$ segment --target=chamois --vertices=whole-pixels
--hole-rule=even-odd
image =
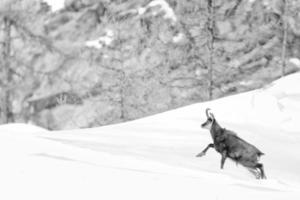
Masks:
[[[209,148],[215,148],[215,150],[221,154],[221,169],[223,169],[226,158],[229,158],[247,168],[250,172],[254,173],[257,179],[261,178],[262,179],[267,179],[264,171],[263,164],[258,163],[259,157],[264,154],[257,148],[254,145],[250,144],[237,136],[237,134],[231,131],[221,127],[217,122],[213,114],[211,113],[208,107],[206,110],[207,121],[202,124],[201,127],[210,130],[211,136],[213,140],[213,143],[211,143],[201,152],[196,156],[199,157],[204,156]]]

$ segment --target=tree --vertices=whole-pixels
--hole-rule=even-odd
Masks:
[[[4,40],[2,46],[2,76],[2,82],[3,86],[2,97],[1,105],[0,105],[2,113],[1,114],[2,122],[5,123],[13,122],[14,121],[12,111],[11,89],[12,85],[11,86],[12,76],[12,72],[10,59],[11,51],[11,40],[12,40],[11,36],[12,22],[8,17],[4,16],[2,20],[3,22],[3,28]]]
[[[22,105],[23,101],[31,95],[38,86],[40,82],[36,74],[34,63],[38,58],[38,56],[48,51],[58,52],[62,54],[47,38],[43,36],[43,18],[49,11],[49,7],[41,2],[34,0],[7,0],[0,4],[0,38],[2,46],[1,47],[1,69],[0,73],[1,79],[0,83],[1,91],[1,102],[0,106],[1,118],[1,123],[8,123],[16,121],[17,114],[14,110],[18,107],[20,111],[18,112],[24,114]],[[47,74],[43,74],[44,77]]]
[[[283,26],[282,30],[283,34],[282,45],[281,59],[282,65],[282,72],[281,76],[283,77],[285,75],[286,71],[286,54],[287,38],[288,28],[287,13],[288,1],[284,0],[281,0],[282,4],[282,20]]]
[[[208,42],[209,56],[208,66],[209,74],[208,72],[209,85],[209,89],[208,87],[209,93],[209,99],[211,100],[213,97],[213,71],[214,53],[214,22],[215,24],[214,17],[215,13],[214,12],[214,0],[208,0],[208,22],[207,28],[208,34]]]

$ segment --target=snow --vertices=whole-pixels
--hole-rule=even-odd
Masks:
[[[42,0],[45,2],[50,6],[51,6],[52,11],[54,12],[64,8],[64,0]]]
[[[140,15],[143,15],[149,8],[158,7],[160,8],[159,11],[153,11],[153,13],[151,14],[156,15],[160,13],[160,12],[164,12],[164,18],[166,19],[170,19],[173,23],[177,22],[177,18],[175,13],[174,11],[168,3],[164,0],[152,0],[152,1],[148,3],[145,7],[140,7],[137,9],[137,13]]]
[[[300,59],[298,58],[291,58],[290,57],[289,62],[293,64],[297,67],[300,68]]]
[[[173,35],[173,39],[172,39],[174,43],[177,43],[181,41],[185,38],[185,35],[183,33],[180,33],[176,34],[174,37]]]
[[[142,15],[146,12],[147,8],[148,7],[140,7],[137,9],[137,13],[140,15]]]
[[[248,200],[258,199],[293,200],[300,199],[300,132],[300,126],[299,122],[300,114],[300,89],[296,89],[300,82],[300,72],[276,81],[267,87],[244,93],[208,102],[200,103],[126,123],[89,129],[62,131],[55,131],[51,132],[34,126],[21,124],[10,124],[0,126],[0,155],[1,159],[0,172],[0,199],[11,200],[25,199],[36,200],[70,199],[75,200],[87,199],[91,200],[142,199],[170,199],[174,200],[181,199],[231,200],[242,199]],[[207,107],[211,108],[218,122],[224,127],[235,131],[240,136],[256,146],[266,154],[261,158],[268,180],[256,180],[245,168],[230,161],[226,161],[224,170],[220,169],[220,156],[212,149],[208,151],[206,156],[199,158],[194,157],[212,141],[209,132],[199,127],[206,119],[204,111]]]
[[[103,46],[103,44],[102,44],[100,39],[102,38],[97,38],[99,39],[86,41],[85,45],[88,47],[99,49],[101,49]]]
[[[257,0],[247,0],[251,3],[253,3]]]
[[[114,38],[114,32],[112,30],[108,29],[107,28],[106,33],[104,36],[102,36],[95,40],[86,41],[85,44],[88,47],[99,49],[103,48],[103,46],[107,46],[111,44],[113,42]]]
[[[177,18],[175,14],[173,9],[170,6],[165,0],[155,0],[151,1],[148,5],[148,7],[152,7],[159,6],[161,7],[161,11],[162,9],[165,13],[164,18],[170,19],[174,22],[178,21],[177,20]]]

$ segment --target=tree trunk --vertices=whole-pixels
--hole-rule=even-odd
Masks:
[[[121,74],[120,85],[120,108],[121,114],[120,116],[121,120],[125,120],[126,119],[125,108],[125,87],[126,75],[124,71],[122,70],[120,70]]]
[[[282,68],[282,72],[281,76],[283,77],[284,76],[286,72],[285,73],[286,69],[286,53],[287,37],[287,32],[288,26],[286,14],[287,6],[287,1],[285,0],[283,0],[284,5],[283,6],[283,11],[282,15],[283,23],[283,34],[282,49],[281,54]]]
[[[10,61],[11,49],[11,31],[12,23],[10,19],[9,21],[9,18],[4,17],[3,21],[4,23],[4,30],[3,28],[4,33],[3,50],[2,49],[3,61],[3,81],[4,85],[2,88],[2,97],[1,106],[2,114],[1,119],[2,117],[2,123],[9,123],[14,121],[13,117],[12,108],[11,91],[10,87],[12,80],[12,73]]]
[[[208,39],[209,58],[208,64],[208,68],[209,72],[208,71],[209,85],[209,98],[210,100],[213,99],[213,65],[214,47],[214,8],[214,0],[208,0]]]

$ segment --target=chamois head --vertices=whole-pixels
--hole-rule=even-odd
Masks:
[[[208,129],[210,130],[212,126],[213,122],[214,124],[215,119],[213,114],[211,113],[209,108],[206,109],[206,114],[207,118],[206,122],[205,122],[200,126],[203,128]]]

